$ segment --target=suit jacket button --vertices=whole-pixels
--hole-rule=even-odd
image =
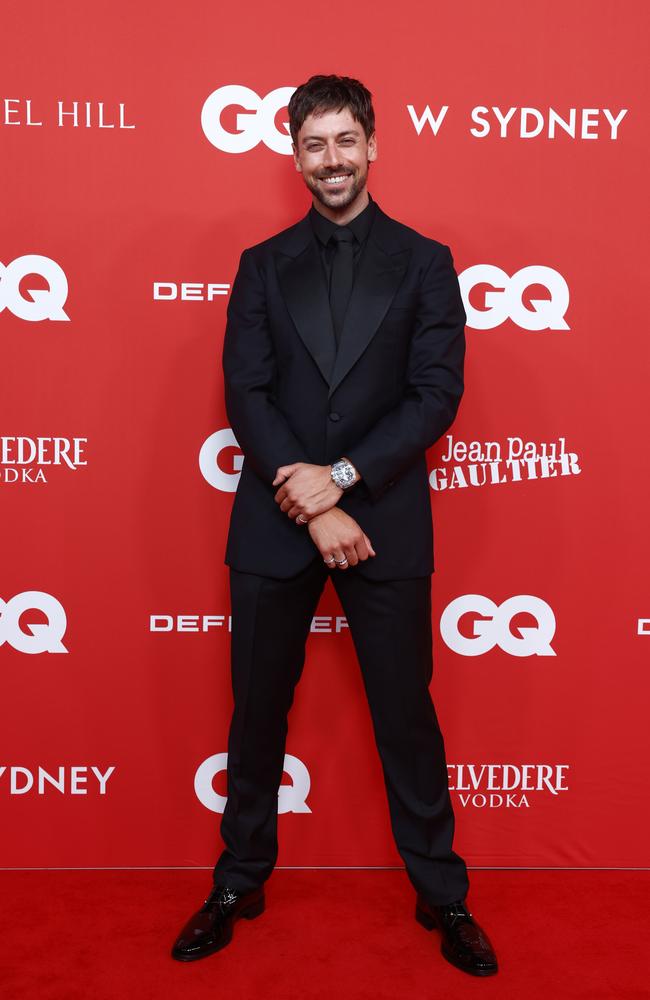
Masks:
[[[336,421],[340,420],[340,414],[334,411],[329,413],[329,419],[336,422]]]

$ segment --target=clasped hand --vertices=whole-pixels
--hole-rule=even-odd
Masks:
[[[294,519],[300,514],[307,520],[328,510],[335,505],[344,491],[335,484],[330,475],[330,466],[300,462],[279,467],[272,485],[282,484],[275,495],[275,501],[280,504],[280,509]]]
[[[348,565],[354,566],[360,561],[376,554],[368,537],[353,517],[335,505],[344,491],[333,482],[330,473],[330,467],[300,462],[279,467],[272,485],[281,485],[274,496],[281,510],[294,519],[300,514],[306,520],[310,535],[329,568],[347,569]]]

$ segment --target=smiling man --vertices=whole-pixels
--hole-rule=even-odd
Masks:
[[[433,535],[426,452],[452,425],[462,396],[466,318],[450,248],[389,217],[367,191],[369,166],[378,156],[371,93],[350,77],[313,76],[293,93],[288,106],[294,165],[313,197],[309,212],[294,225],[242,252],[228,307],[223,354],[226,411],[245,458],[231,516],[225,556],[229,568],[232,617],[231,661],[234,708],[228,739],[228,798],[220,829],[225,846],[214,868],[212,891],[178,936],[171,955],[182,962],[204,957],[228,945],[237,919],[257,917],[265,910],[264,885],[276,863],[278,790],[282,777],[289,712],[304,663],[306,641],[322,590],[330,575],[347,618],[363,678],[385,779],[393,836],[416,894],[415,917],[426,928],[440,931],[442,955],[463,971],[483,977],[498,971],[491,942],[464,903],[470,885],[465,862],[452,848],[454,817],[449,791],[444,743],[429,690],[432,673],[431,575],[433,571]]]

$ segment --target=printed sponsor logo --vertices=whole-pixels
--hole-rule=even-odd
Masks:
[[[15,259],[6,266],[0,261],[0,314],[5,308],[16,317],[29,322],[39,322],[44,320],[59,321],[67,321],[71,320],[64,310],[68,294],[68,281],[65,273],[59,264],[51,258],[36,254],[28,254]],[[49,286],[45,289],[32,282],[25,282],[24,279],[35,275]],[[23,290],[29,297],[25,298],[21,291],[21,281]]]
[[[429,483],[436,492],[473,487],[491,486],[519,482],[578,475],[582,472],[577,452],[566,450],[566,439],[562,437],[556,442],[540,442],[526,441],[520,437],[508,437],[505,444],[495,441],[457,441],[449,433],[446,437],[446,448],[440,459],[442,464],[430,470]]]
[[[175,301],[205,301],[212,302],[215,298],[226,296],[231,286],[227,283],[195,283],[185,282],[179,283],[158,281],[153,283],[153,300],[166,302]]]
[[[17,436],[15,437],[0,437],[0,484],[43,484],[48,482],[49,468],[54,467],[63,468],[73,471],[88,464],[87,460],[83,457],[88,438],[84,437],[69,438],[63,437],[36,437]]]
[[[289,121],[275,122],[280,109],[285,109],[296,87],[278,87],[262,98],[251,88],[241,85],[227,85],[216,90],[206,99],[201,112],[201,122],[204,133],[209,142],[221,151],[233,154],[245,153],[262,143],[274,152],[285,155],[292,155]],[[226,124],[226,111],[228,120]]]
[[[103,770],[93,765],[61,765],[56,768],[47,768],[40,766],[33,768],[17,765],[0,765],[0,795],[25,795],[29,794],[43,796],[57,793],[61,795],[106,795],[108,782],[116,768],[111,766]]]
[[[184,633],[207,633],[217,630],[232,631],[232,616],[224,614],[151,614],[149,618],[149,631],[153,633],[173,634]],[[349,628],[346,617],[330,615],[317,615],[312,617],[310,632],[317,634],[338,634]]]
[[[312,813],[306,802],[311,784],[308,769],[300,759],[285,753],[283,770],[291,778],[291,784],[281,784],[278,790],[278,813]],[[201,763],[195,775],[194,788],[198,799],[206,808],[216,813],[223,813],[228,797],[221,795],[214,790],[213,781],[217,774],[226,771],[227,767],[228,754],[224,752],[213,755]]]
[[[559,330],[571,329],[565,319],[569,304],[569,287],[564,277],[550,266],[532,265],[521,268],[512,275],[493,264],[475,264],[459,273],[458,280],[467,317],[467,327],[478,330],[494,329],[510,319],[517,327],[528,331]],[[543,288],[542,295],[535,291],[529,295],[529,289]]]
[[[528,808],[542,795],[555,797],[568,790],[567,781],[568,764],[526,763],[522,764],[506,763],[458,763],[447,765],[450,792],[454,792],[463,807],[486,808]]]
[[[472,138],[483,139],[492,136],[502,140],[527,140],[539,138],[553,140],[565,138],[573,141],[590,140],[615,141],[619,138],[619,127],[629,109],[614,111],[607,108],[584,108],[572,107],[560,109],[511,106],[507,108],[482,106],[474,106],[470,113],[470,120],[473,124],[468,127],[468,133]],[[449,115],[450,106],[442,105],[434,112],[428,103],[421,112],[411,103],[406,108],[417,136],[425,132],[438,136]],[[452,112],[449,118],[460,117]]]
[[[49,125],[61,128],[112,129],[123,130],[137,127],[127,122],[127,115],[124,102],[116,105],[103,101],[87,101],[63,100],[51,101],[46,105],[32,108],[32,99],[14,98],[0,99],[0,126],[17,127],[45,127]]]
[[[38,591],[30,591],[18,594],[6,601],[0,597],[0,648],[5,642],[17,651],[29,654],[52,653],[68,653],[62,641],[67,627],[67,620],[64,608],[56,598],[49,594]],[[39,612],[46,618],[47,622],[24,622],[21,616],[29,617],[28,613]],[[22,623],[30,632],[23,631]]]
[[[483,655],[497,646],[509,655],[517,657],[540,656],[556,656],[551,644],[555,633],[556,621],[551,607],[539,597],[525,594],[513,596],[498,605],[489,598],[479,594],[466,594],[455,599],[444,609],[440,622],[440,631],[443,639],[449,648],[460,655],[473,657]],[[512,623],[519,614],[523,614],[536,623],[532,626]]]

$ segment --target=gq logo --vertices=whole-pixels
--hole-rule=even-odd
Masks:
[[[61,641],[66,632],[67,620],[64,609],[58,600],[46,593],[37,591],[20,593],[6,602],[0,597],[0,646],[7,642],[17,651],[29,654],[36,654],[45,652],[54,653],[67,653],[68,651]],[[40,610],[47,619],[47,623],[34,623],[27,626],[32,634],[27,634],[20,629],[19,620],[24,611]]]
[[[442,614],[440,624],[441,635],[449,648],[463,656],[479,656],[498,646],[505,652],[516,657],[557,655],[550,644],[555,632],[556,621],[552,610],[546,602],[532,595],[519,595],[508,599],[499,606],[483,595],[471,594],[461,596],[450,603]],[[517,627],[517,636],[510,629],[511,619],[520,612],[530,613],[537,621],[537,627]],[[460,618],[466,614],[473,614],[472,636],[468,638],[460,633],[459,626]]]
[[[530,331],[570,329],[564,318],[569,302],[569,290],[565,279],[556,271],[549,267],[538,265],[524,267],[511,276],[497,266],[486,264],[478,264],[468,268],[459,275],[460,288],[467,315],[467,325],[474,329],[485,330],[495,328],[509,318],[519,327]],[[531,299],[532,310],[523,305],[523,293],[533,284],[542,285],[549,291],[550,299]],[[470,301],[470,294],[477,285],[491,285],[491,289],[483,293],[484,309],[475,308]]]
[[[310,789],[310,779],[308,769],[296,756],[285,754],[283,769],[292,778],[292,785],[280,785],[278,792],[278,813],[312,813],[306,802]],[[194,785],[195,792],[200,802],[208,809],[214,812],[223,813],[228,798],[218,794],[214,791],[212,784],[214,777],[219,773],[227,769],[228,753],[220,753],[207,758],[198,768],[195,776]]]
[[[70,321],[63,308],[68,296],[68,282],[63,269],[53,260],[45,256],[30,254],[17,258],[6,266],[0,262],[0,313],[6,308],[16,317],[27,321],[36,322],[48,319],[54,321]],[[20,293],[20,284],[23,278],[33,274],[39,274],[48,283],[49,289],[27,289],[30,299],[23,298]]]
[[[240,451],[238,443],[231,429],[226,428],[218,431],[208,437],[202,446],[199,455],[199,464],[201,472],[208,483],[216,489],[226,492],[236,492],[244,459],[241,453],[233,457],[232,464],[234,472],[224,472],[218,464],[221,453],[228,448],[235,448]]]
[[[277,130],[274,120],[278,111],[287,105],[296,87],[279,87],[262,98],[250,88],[240,85],[228,85],[216,90],[206,99],[201,112],[201,122],[204,133],[212,145],[225,152],[236,154],[248,152],[262,142],[273,151],[285,155],[291,155],[291,141],[288,122],[283,122],[284,133]],[[224,110],[232,107],[244,110],[237,112],[235,122],[236,132],[229,132],[222,126],[221,117]]]

